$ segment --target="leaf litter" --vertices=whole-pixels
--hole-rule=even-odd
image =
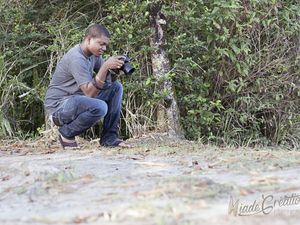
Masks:
[[[296,151],[289,151],[278,149],[258,149],[244,148],[239,149],[225,148],[220,149],[214,146],[208,146],[192,142],[175,140],[167,136],[154,134],[149,137],[129,140],[135,147],[131,149],[108,149],[97,146],[95,140],[90,141],[80,140],[82,149],[74,151],[64,151],[54,141],[49,144],[45,140],[31,141],[2,141],[0,148],[0,208],[1,212],[0,219],[0,224],[13,224],[17,221],[33,224],[197,224],[201,223],[220,224],[233,224],[238,221],[244,224],[254,224],[260,222],[272,223],[275,219],[280,224],[296,224],[300,216],[296,214],[290,217],[275,215],[258,219],[256,217],[238,218],[227,215],[230,196],[238,196],[242,198],[254,198],[265,193],[300,193],[299,170],[300,154]]]

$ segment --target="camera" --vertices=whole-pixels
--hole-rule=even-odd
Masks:
[[[135,69],[130,63],[130,59],[127,54],[122,55],[125,57],[123,58],[119,58],[124,61],[124,63],[122,67],[119,69],[123,71],[125,75],[131,75],[135,70]]]

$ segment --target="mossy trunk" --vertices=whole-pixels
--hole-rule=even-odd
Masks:
[[[166,132],[174,136],[182,137],[182,131],[180,127],[179,112],[171,80],[165,79],[170,71],[170,64],[165,51],[163,48],[164,41],[165,42],[163,26],[166,26],[166,21],[163,14],[161,12],[162,2],[156,2],[151,5],[150,11],[151,21],[152,35],[150,38],[150,44],[153,49],[151,56],[153,73],[158,79],[162,81],[161,86],[160,84],[161,93],[169,93],[159,104],[157,112],[157,130],[160,132]]]

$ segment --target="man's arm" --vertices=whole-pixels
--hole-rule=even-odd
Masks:
[[[124,62],[121,58],[124,56],[113,56],[103,63],[98,72],[93,80],[80,86],[81,91],[85,94],[84,95],[91,97],[96,97],[99,93],[101,88],[104,86],[107,74],[108,74],[109,69],[120,69],[124,63]]]

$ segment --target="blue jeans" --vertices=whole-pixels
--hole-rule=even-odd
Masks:
[[[81,95],[77,95],[73,96],[66,101],[54,114],[59,120],[62,125],[59,129],[60,134],[66,138],[71,139],[80,134],[81,134],[98,122],[102,118],[104,118],[103,125],[102,133],[100,137],[100,144],[105,145],[113,145],[117,141],[118,137],[119,124],[121,109],[123,91],[123,87],[119,81],[115,81],[105,85],[103,89],[100,92],[98,96],[94,98]]]

